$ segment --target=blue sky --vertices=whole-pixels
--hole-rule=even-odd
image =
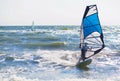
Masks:
[[[102,25],[119,25],[120,23],[120,4],[119,6],[120,0],[0,0],[0,25],[31,25],[32,23],[32,21],[34,21],[36,25],[80,25],[81,23],[82,17],[86,6],[89,5],[93,4],[97,4],[99,13],[99,17]]]

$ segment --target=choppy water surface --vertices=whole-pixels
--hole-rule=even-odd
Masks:
[[[76,68],[75,65],[78,60],[79,54],[80,54],[79,43],[80,38],[79,37],[79,26],[35,26],[34,29],[30,29],[33,27],[29,26],[0,26],[0,80],[3,81],[55,81],[120,81],[120,49],[120,26],[103,26],[104,37],[105,41],[106,47],[102,52],[94,57],[93,58],[93,62],[87,67],[89,68],[80,69]]]

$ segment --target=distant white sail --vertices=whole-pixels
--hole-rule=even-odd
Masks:
[[[34,26],[34,22],[33,20],[31,30],[34,31],[35,30]]]

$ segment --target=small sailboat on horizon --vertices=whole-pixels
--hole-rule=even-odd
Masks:
[[[34,31],[35,29],[34,25],[34,21],[32,21],[31,31]]]
[[[91,57],[99,53],[105,46],[104,42],[103,37],[102,27],[101,27],[99,19],[98,14],[97,6],[95,5],[89,5],[91,6],[87,6],[84,13],[82,21],[80,28],[80,43],[81,53],[81,57],[76,65],[78,67],[84,67],[88,65],[92,62],[92,59],[88,59]]]

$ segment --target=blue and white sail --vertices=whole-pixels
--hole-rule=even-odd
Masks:
[[[87,6],[83,17],[80,29],[81,29],[80,36],[81,39],[80,40],[81,43],[80,44],[81,49],[86,42],[88,44],[88,48],[89,46],[93,52],[93,54],[97,54],[98,53],[103,49],[105,45],[104,46],[103,34],[99,19],[98,14],[97,6],[95,5],[89,5],[91,6]]]

